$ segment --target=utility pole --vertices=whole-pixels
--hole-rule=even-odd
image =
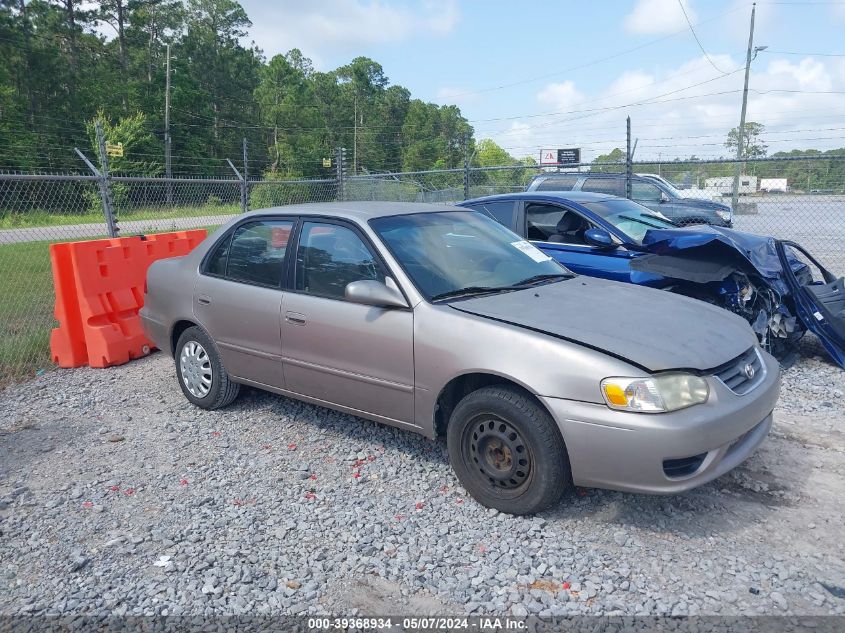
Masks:
[[[747,101],[750,69],[750,65],[754,51],[753,46],[754,25],[755,19],[756,3],[752,3],[752,7],[745,73],[744,86],[740,122],[738,130],[737,149],[737,161],[735,168],[732,190],[732,208],[734,213],[736,213],[738,198],[739,183],[741,167],[741,161],[743,157],[744,132],[746,117]]]
[[[170,44],[166,45],[166,82],[165,105],[165,130],[164,134],[165,148],[165,167],[166,177],[168,180],[166,188],[167,196],[167,204],[172,206],[173,202],[173,197],[172,182],[168,179],[172,179],[171,147],[170,124],[170,93],[171,83]]]

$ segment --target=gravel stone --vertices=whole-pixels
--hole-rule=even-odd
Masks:
[[[127,616],[137,615],[336,614],[348,615],[377,613],[530,615],[845,615],[845,560],[841,547],[841,527],[845,522],[845,393],[842,370],[832,365],[813,337],[806,337],[800,362],[785,372],[772,433],[755,455],[730,473],[693,491],[665,497],[580,489],[566,495],[560,505],[536,517],[513,517],[484,508],[467,495],[451,473],[445,443],[248,388],[227,410],[206,412],[189,405],[176,384],[172,360],[159,353],[115,368],[58,370],[0,391],[0,538],[0,614]]]

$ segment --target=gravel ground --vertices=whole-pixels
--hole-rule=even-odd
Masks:
[[[657,497],[578,489],[553,510],[533,518],[515,518],[487,510],[466,496],[450,471],[444,443],[250,389],[227,411],[207,412],[191,407],[177,387],[172,361],[160,354],[115,369],[54,371],[0,393],[0,614],[78,613],[103,614],[379,613],[618,614],[845,614],[845,552],[843,548],[845,473],[845,375],[810,341],[802,360],[786,373],[773,433],[756,455],[734,472],[689,494]]]

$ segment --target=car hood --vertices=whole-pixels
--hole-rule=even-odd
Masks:
[[[679,198],[672,198],[671,203],[681,206],[701,208],[705,208],[715,210],[723,210],[730,211],[730,207],[724,204],[705,199],[681,197]]]
[[[756,343],[756,337],[746,322],[733,314],[699,301],[653,289],[599,279],[579,276],[571,279],[534,288],[458,301],[450,304],[453,309],[523,327],[577,343],[607,353],[652,372],[674,369],[707,370],[718,366],[740,355]]]
[[[722,264],[727,267],[750,268],[767,280],[770,285],[782,295],[788,295],[789,289],[783,280],[783,269],[776,250],[774,238],[746,233],[726,228],[710,226],[700,226],[694,228],[666,229],[648,230],[643,238],[641,250],[654,255],[683,257],[687,260]],[[682,273],[682,267],[677,267],[677,273],[673,275],[671,270],[661,271],[664,276],[695,281],[707,281],[702,279],[690,279]],[[796,273],[806,266],[794,256],[790,256],[790,263]],[[648,259],[636,263],[633,267],[638,269],[648,267]]]

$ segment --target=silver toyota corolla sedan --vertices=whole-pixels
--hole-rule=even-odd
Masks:
[[[462,485],[482,504],[510,513],[530,514],[552,505],[573,485],[652,493],[676,493],[715,479],[745,460],[768,434],[779,389],[779,368],[743,319],[699,301],[651,289],[575,275],[486,215],[452,206],[374,202],[286,206],[237,216],[186,256],[155,262],[149,270],[142,320],[148,336],[176,361],[178,381],[188,401],[209,410],[227,405],[248,385],[434,437],[445,435],[451,463]]]

